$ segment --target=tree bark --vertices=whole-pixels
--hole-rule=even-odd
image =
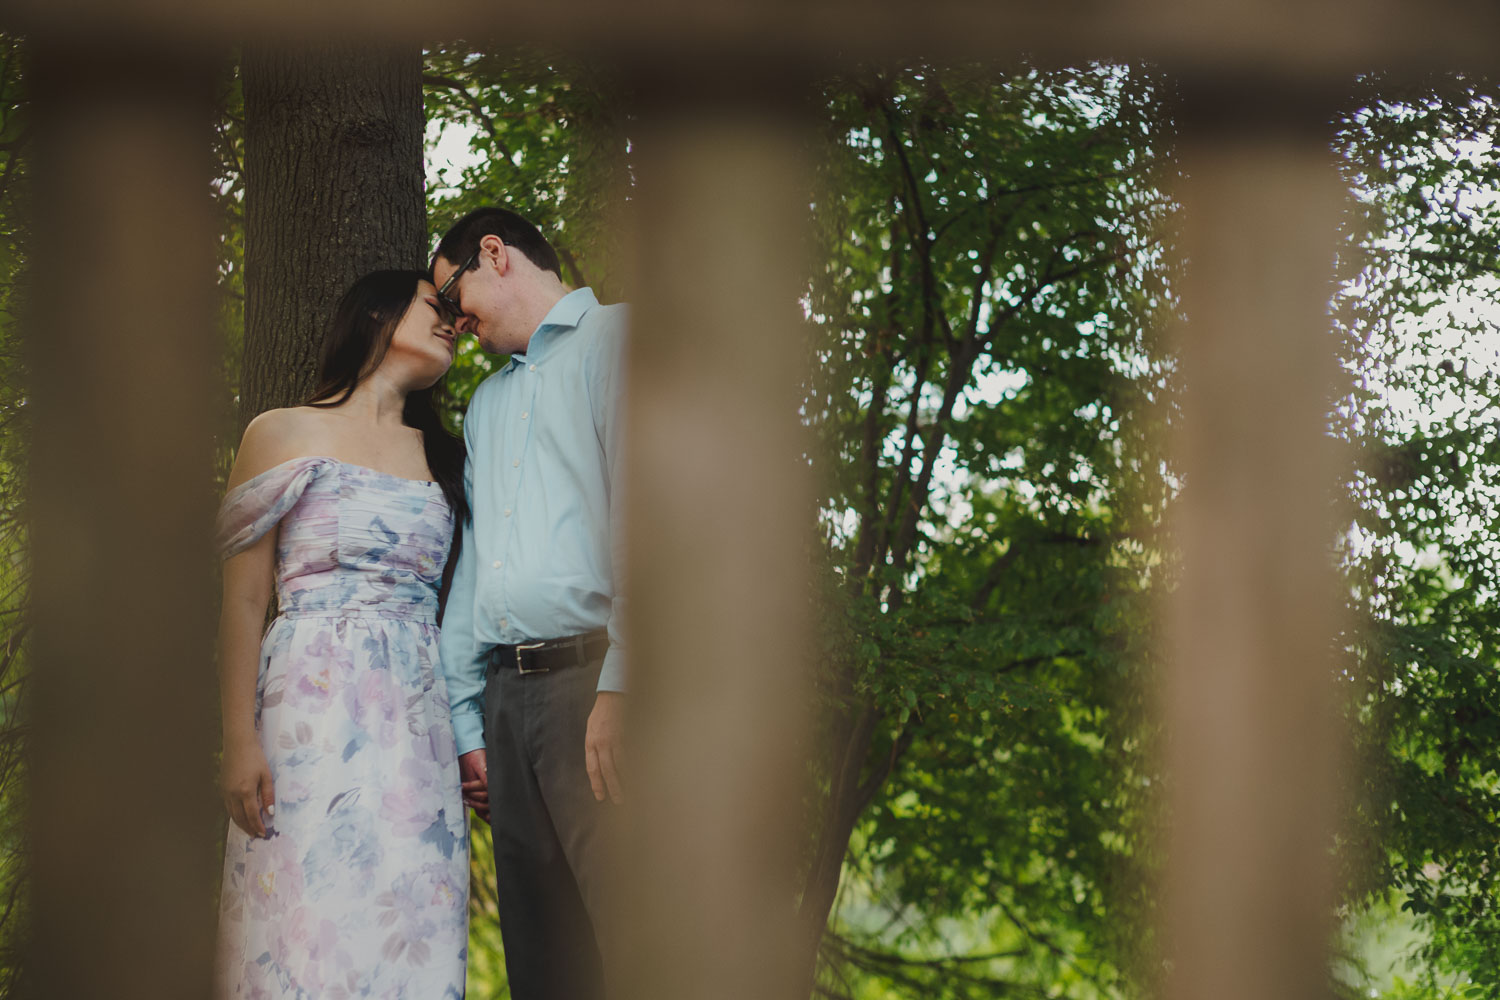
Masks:
[[[852,834],[867,803],[860,800],[861,776],[869,760],[879,718],[873,705],[855,697],[850,682],[842,693],[848,702],[838,709],[833,759],[830,763],[830,792],[816,836],[812,863],[805,880],[798,910],[798,966],[809,995],[813,995],[821,948],[837,896]]]
[[[245,335],[239,411],[241,425],[265,409],[302,403],[313,384],[324,328],[336,300],[355,278],[376,268],[424,268],[426,241],[423,157],[424,121],[420,48],[372,50],[368,46],[328,45],[246,50],[242,64],[246,115],[246,162]]]

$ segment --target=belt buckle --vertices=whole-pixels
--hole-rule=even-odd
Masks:
[[[514,647],[516,651],[516,661],[518,674],[523,675],[537,673],[551,672],[549,667],[536,667],[529,669],[525,668],[523,652],[538,649],[546,645],[545,641],[527,644],[519,644]]]

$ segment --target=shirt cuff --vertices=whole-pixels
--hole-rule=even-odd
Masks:
[[[622,693],[626,692],[625,677],[625,653],[623,648],[612,644],[604,658],[596,690]]]
[[[452,718],[452,723],[458,757],[477,749],[484,749],[485,743],[483,732],[483,716],[481,711],[476,710],[455,713]]]

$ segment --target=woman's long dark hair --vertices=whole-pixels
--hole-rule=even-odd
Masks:
[[[420,282],[428,280],[427,274],[414,270],[379,270],[359,277],[340,299],[325,332],[316,386],[305,405],[331,408],[347,401],[360,381],[376,369],[386,354],[397,326],[416,299]],[[457,558],[461,527],[471,519],[463,484],[465,453],[463,439],[450,433],[442,421],[439,408],[447,399],[445,377],[432,387],[408,393],[403,414],[404,423],[422,432],[426,462],[454,514],[455,532],[444,580],[444,594]]]

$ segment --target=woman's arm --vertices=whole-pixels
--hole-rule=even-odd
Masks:
[[[277,530],[272,530],[248,548],[224,561],[223,569],[223,596],[218,637],[223,743],[220,784],[227,811],[234,823],[250,836],[267,836],[263,814],[274,815],[274,791],[270,770],[255,727],[254,708],[263,626],[272,591]],[[286,459],[296,440],[299,422],[290,410],[265,412],[247,427],[228,484],[232,489]]]
[[[252,837],[267,836],[262,813],[274,814],[274,792],[269,768],[254,725],[254,701],[259,669],[261,635],[271,593],[276,534],[274,529],[246,550],[225,561],[223,569],[223,596],[218,637],[218,652],[223,730],[223,753],[221,765],[221,790],[228,813],[235,824]]]

